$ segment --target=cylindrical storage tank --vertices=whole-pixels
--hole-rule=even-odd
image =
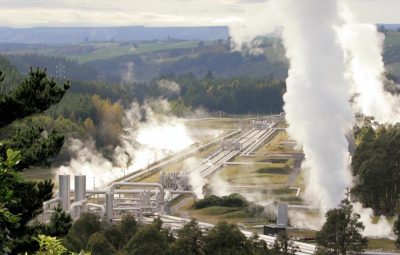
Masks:
[[[61,201],[61,206],[64,211],[69,211],[70,205],[70,175],[66,174],[63,174],[59,175],[59,197]]]
[[[106,218],[108,222],[111,222],[113,218],[113,210],[114,194],[110,193],[106,193],[105,195],[106,209]]]
[[[84,175],[75,175],[74,179],[75,183],[74,182],[75,191],[74,189],[75,202],[84,200],[85,198],[86,200],[86,176]]]

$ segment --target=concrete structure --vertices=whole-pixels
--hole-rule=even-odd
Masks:
[[[277,235],[282,232],[285,232],[288,226],[288,203],[279,202],[277,205],[277,210],[276,208],[277,214],[277,219],[276,224],[266,225],[265,224],[264,229],[263,231],[265,235]]]
[[[288,223],[288,203],[279,202],[277,206],[277,224],[278,226],[287,227]]]

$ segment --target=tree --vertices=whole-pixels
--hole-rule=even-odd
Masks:
[[[51,217],[50,222],[46,227],[46,234],[53,236],[60,237],[65,236],[68,232],[72,225],[72,220],[71,216],[64,211],[62,209],[59,205],[55,210]]]
[[[364,225],[360,220],[360,215],[353,212],[353,208],[347,199],[342,201],[338,208],[335,208],[328,211],[325,216],[326,220],[321,230],[316,233],[317,250],[321,253],[339,255],[337,254],[345,255],[349,252],[354,253],[361,253],[367,246],[368,242],[367,238],[363,237],[361,233],[364,229]]]
[[[124,241],[126,243],[134,236],[137,231],[139,227],[137,222],[135,218],[132,214],[127,214],[123,216],[121,221],[119,225],[119,228]]]
[[[172,247],[173,254],[178,255],[197,255],[202,254],[202,233],[200,229],[196,220],[192,220],[186,224],[178,233],[178,237],[176,241]]]
[[[291,240],[289,238],[286,232],[280,232],[275,240],[273,247],[273,250],[274,254],[289,255],[294,255],[299,251],[299,247]]]
[[[105,100],[101,99],[98,95],[94,95],[92,98],[94,104],[96,108],[96,117],[101,124],[97,126],[96,135],[96,140],[102,145],[114,144],[114,145],[119,143],[120,134],[122,133],[123,106],[119,103],[112,103],[109,99]]]
[[[0,128],[5,126],[17,119],[23,118],[32,114],[42,112],[49,108],[53,104],[59,102],[69,87],[70,87],[69,82],[64,83],[63,87],[58,86],[53,79],[48,79],[46,70],[41,70],[38,68],[34,71],[31,67],[28,77],[13,90],[10,95],[0,94]]]
[[[144,254],[149,255],[165,255],[169,254],[169,244],[167,239],[165,235],[153,224],[147,225],[142,227],[132,238],[124,248],[129,254],[134,255],[140,255]]]
[[[0,149],[0,153],[4,155],[4,151],[8,148],[20,151],[22,156],[20,163],[14,167],[17,170],[22,170],[29,167],[34,165],[39,166],[48,166],[51,164],[48,159],[58,154],[64,142],[64,136],[55,130],[53,130],[46,136],[42,135],[44,130],[43,128],[35,126],[24,128],[25,129],[19,128],[13,136],[8,139],[3,140]]]
[[[394,209],[398,205],[400,190],[400,158],[400,124],[385,126],[387,125],[376,126],[376,130],[372,129],[372,125],[369,120],[357,133],[357,140],[358,144],[352,162],[353,174],[357,176],[355,185],[352,191],[353,193],[365,207],[372,207],[376,213],[390,214],[394,214]]]
[[[39,250],[34,254],[39,255],[58,255],[63,254],[67,252],[67,249],[62,245],[61,241],[54,237],[43,235],[39,235],[38,238],[34,238],[38,241],[39,245]]]
[[[101,231],[101,227],[100,218],[96,214],[90,213],[83,213],[78,220],[75,221],[67,234],[64,239],[64,242],[67,248],[75,252],[78,252],[82,250],[86,250],[89,239],[92,234]]]
[[[116,224],[106,225],[105,227],[104,234],[108,242],[112,244],[117,250],[121,250],[136,233],[139,227],[137,222],[133,215],[131,214],[127,214],[122,217],[122,221]]]
[[[64,83],[62,87],[58,85],[53,79],[49,79],[45,70],[40,70],[39,68],[35,70],[31,69],[27,78],[17,85],[14,90],[7,94],[0,93],[0,134],[2,134],[3,129],[12,122],[23,118],[33,114],[40,113],[48,109],[52,105],[58,103],[64,95],[69,86],[69,82]],[[17,165],[19,171],[32,165],[49,165],[48,158],[57,154],[61,148],[64,140],[63,136],[53,129],[46,138],[42,133],[43,128],[35,125],[29,125],[23,129],[17,129],[15,133],[9,135],[2,143],[0,147],[0,154],[4,157],[5,153],[8,148],[15,150],[21,151],[22,157],[21,163]]]
[[[84,128],[87,133],[93,136],[94,136],[96,132],[96,128],[92,119],[90,117],[85,120],[83,126],[84,124]]]
[[[38,230],[37,226],[29,224],[41,211],[43,202],[51,198],[53,185],[51,181],[40,182],[30,181],[25,181],[22,176],[13,170],[27,166],[24,162],[35,163],[43,163],[49,156],[54,155],[51,150],[57,151],[61,146],[63,142],[58,142],[56,146],[49,141],[53,138],[55,142],[60,140],[55,133],[48,135],[52,138],[49,140],[42,140],[38,139],[38,133],[28,131],[26,132],[22,131],[13,138],[13,134],[7,135],[5,140],[0,142],[0,162],[1,166],[0,177],[0,207],[2,214],[0,218],[0,225],[6,230],[8,243],[6,249],[9,249],[11,254],[19,254],[27,251],[32,252],[39,248],[38,242],[31,237],[37,235]],[[0,133],[3,139],[5,137],[3,132],[7,125],[15,121],[36,113],[42,112],[49,108],[52,104],[57,103],[65,93],[69,86],[68,82],[61,87],[53,80],[48,78],[45,70],[36,69],[35,71],[31,69],[28,76],[20,84],[10,87],[6,95],[2,89],[0,95]],[[14,152],[19,156],[14,155],[18,160],[12,165],[7,163]],[[32,147],[29,153],[24,148]],[[24,146],[11,146],[16,144],[21,144]],[[32,159],[36,157],[36,160],[25,160],[28,158]],[[24,154],[18,152],[22,150]]]
[[[116,253],[117,252],[115,248],[108,242],[103,233],[97,232],[90,236],[87,246],[93,255],[111,255]]]
[[[9,235],[11,239],[11,244],[10,246],[12,254],[17,254],[28,251],[35,251],[38,247],[38,243],[31,237],[36,235],[39,229],[37,229],[35,225],[30,225],[29,222],[37,216],[38,216],[41,211],[43,202],[51,198],[53,185],[51,181],[40,182],[32,181],[26,181],[17,173],[12,170],[1,173],[0,177],[1,181],[4,185],[9,191],[9,195],[4,196],[1,193],[0,204],[12,214],[19,217],[18,224],[13,224],[8,225]],[[7,224],[7,222],[2,222],[2,224]]]
[[[208,255],[221,255],[225,254],[238,255],[245,255],[249,254],[249,248],[246,237],[244,235],[238,228],[235,224],[229,224],[225,222],[220,222],[212,228],[204,238],[204,253]]]
[[[394,223],[394,225],[393,230],[396,236],[395,246],[398,248],[400,248],[400,215],[398,215],[397,219]]]
[[[263,240],[259,239],[259,237],[257,233],[253,234],[248,240],[249,246],[249,254],[256,255],[267,255],[274,254],[269,248],[267,243]]]

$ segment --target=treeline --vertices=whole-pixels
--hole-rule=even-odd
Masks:
[[[356,130],[356,138],[358,146],[352,159],[352,163],[353,175],[357,177],[357,181],[352,191],[365,207],[370,207],[374,209],[377,214],[393,214],[399,205],[400,183],[400,124],[390,125],[379,125],[375,123],[369,118],[360,129]]]
[[[192,220],[184,225],[182,229],[173,232],[168,226],[164,226],[162,220],[156,218],[148,225],[137,222],[134,216],[130,214],[124,215],[121,221],[109,223],[102,221],[98,215],[91,213],[83,213],[79,219],[72,223],[70,216],[58,208],[52,216],[49,224],[41,226],[39,233],[39,254],[85,254],[89,252],[93,255],[139,255],[143,254],[150,255],[246,255],[293,255],[299,253],[299,247],[291,240],[286,232],[281,232],[276,238],[272,245],[267,243],[254,234],[250,237],[246,237],[236,225],[223,222],[218,223],[208,230],[201,229],[196,220]],[[364,229],[364,225],[360,220],[360,215],[355,213],[349,200],[345,199],[338,207],[330,210],[325,214],[326,220],[321,229],[316,234],[316,254],[360,254],[367,246],[369,240],[361,234]],[[45,253],[55,247],[59,248],[58,253]]]
[[[81,64],[76,61],[72,60],[62,57],[58,57],[42,55],[32,54],[20,54],[18,55],[7,55],[7,59],[15,66],[16,66],[20,73],[24,74],[24,75],[28,74],[30,67],[35,67],[46,68],[49,75],[56,77],[64,77],[69,80],[95,80],[98,78],[98,74],[97,70],[90,67],[84,64]]]
[[[40,127],[32,125],[21,126],[14,132],[8,133],[10,126],[31,116],[42,113],[52,105],[59,102],[69,87],[69,83],[59,84],[48,78],[44,70],[33,70],[19,83],[14,84],[9,92],[0,93],[0,221],[0,254],[20,254],[34,250],[37,243],[33,238],[39,229],[33,224],[34,220],[41,212],[43,202],[52,198],[53,183],[49,180],[40,182],[26,180],[17,172],[31,165],[48,165],[51,158],[58,154],[64,140],[64,136],[54,129],[47,133]],[[0,84],[5,78],[0,70]]]
[[[270,42],[264,42],[257,45],[263,49],[256,54],[248,54],[250,50],[239,52],[232,51],[228,43],[221,41],[206,45],[199,42],[198,47],[187,49],[182,48],[178,49],[161,49],[140,54],[132,53],[134,54],[87,62],[86,64],[94,69],[98,70],[107,75],[107,80],[120,83],[123,79],[122,73],[128,71],[127,65],[131,64],[134,66],[132,73],[136,81],[144,82],[170,73],[174,73],[180,75],[188,73],[192,73],[197,77],[204,77],[210,69],[217,77],[225,78],[229,78],[241,76],[260,77],[272,75],[278,79],[284,79],[287,77],[288,65],[284,52],[284,48],[279,40],[269,38]]]
[[[195,220],[190,221],[174,234],[169,228],[163,227],[163,222],[158,218],[154,219],[153,223],[145,225],[141,224],[130,214],[125,215],[119,223],[103,223],[97,215],[90,213],[83,214],[80,218],[71,225],[71,219],[63,212],[58,210],[53,215],[49,224],[42,227],[42,234],[52,233],[57,239],[44,236],[38,236],[43,240],[47,240],[51,242],[43,242],[39,250],[40,254],[45,254],[52,247],[58,247],[60,254],[65,254],[89,252],[93,255],[144,255],[220,255],[224,254],[235,255],[262,255],[277,254],[293,255],[298,251],[298,247],[288,238],[286,234],[281,234],[277,239],[274,245],[269,245],[255,235],[248,238],[242,233],[236,225],[223,222],[218,223],[212,228],[203,232]]]
[[[191,114],[194,109],[201,107],[210,111],[222,111],[230,113],[276,113],[282,111],[283,103],[282,96],[285,90],[285,83],[281,81],[275,81],[273,77],[255,78],[242,77],[225,79],[215,78],[210,71],[204,78],[197,78],[191,73],[184,75],[167,75],[145,83],[130,83],[112,84],[105,81],[71,81],[71,87],[58,104],[54,104],[47,110],[39,114],[35,114],[23,120],[19,120],[0,130],[0,139],[8,138],[28,127],[35,127],[37,130],[30,132],[31,140],[41,137],[44,131],[51,135],[54,129],[63,136],[85,139],[91,137],[96,141],[96,146],[103,152],[110,151],[119,144],[122,130],[122,122],[124,114],[124,109],[128,108],[132,102],[136,101],[140,104],[160,99],[167,99],[170,103],[170,109],[168,113],[183,116]],[[17,88],[24,78],[12,64],[4,57],[0,57],[0,70],[4,70],[4,80],[1,84],[0,92],[7,93]],[[33,59],[32,63],[45,65],[47,57],[25,56]],[[56,158],[58,163],[68,160],[68,156],[66,151]],[[26,155],[33,155],[36,153],[29,151],[25,151],[22,145],[15,147]],[[53,83],[50,76],[46,71],[46,79]],[[51,58],[51,63],[56,63],[59,59]],[[72,61],[70,65],[76,65]]]
[[[160,80],[154,81],[148,86],[146,94],[152,97],[163,95],[160,88],[159,82],[164,80],[175,82],[179,87],[179,94],[178,99],[181,99],[184,105],[189,106],[193,108],[202,107],[210,111],[223,111],[229,113],[237,113],[241,114],[254,113],[277,113],[282,111],[283,105],[283,95],[287,89],[284,81],[280,81],[274,80],[272,76],[265,78],[255,78],[243,77],[223,79],[214,77],[212,73],[208,72],[204,78],[197,78],[191,73],[184,75],[169,75],[161,77]],[[140,98],[144,98],[141,93],[136,93]]]

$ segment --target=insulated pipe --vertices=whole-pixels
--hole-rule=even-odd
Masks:
[[[61,201],[61,206],[64,211],[68,211],[70,207],[70,199],[71,201],[70,194],[70,175],[66,174],[63,174],[59,175],[59,190],[58,194]]]
[[[195,201],[199,200],[198,199],[196,193],[192,191],[175,190],[174,190],[170,190],[168,191],[172,194],[187,194],[192,195]]]
[[[85,210],[85,205],[87,202],[87,200],[85,199],[83,200],[77,201],[71,204],[70,209],[70,214],[72,218],[74,220],[79,218],[82,212],[83,213]]]
[[[143,190],[138,190],[125,189],[121,190],[116,190],[115,189],[114,194],[139,194],[143,192]],[[158,192],[159,191],[149,190],[147,191],[151,193],[152,194],[157,194]]]
[[[86,206],[87,209],[91,207],[98,208],[100,209],[102,213],[101,217],[104,218],[105,214],[106,214],[106,210],[104,205],[102,205],[91,203],[87,203]]]
[[[75,198],[74,200],[75,202],[84,200],[85,198],[86,200],[86,176],[84,175],[75,175],[74,180],[74,188],[75,186],[74,193]]]
[[[42,218],[42,222],[45,223],[47,221],[46,214],[50,208],[52,204],[57,203],[61,203],[61,199],[58,197],[44,202],[43,203],[43,207]]]
[[[144,183],[120,182],[115,182],[117,183],[113,183],[110,187],[110,192],[114,194],[114,190],[118,187],[124,186],[137,187],[154,187],[159,189],[160,191],[161,200],[161,204],[164,204],[164,189],[162,185],[158,183]]]
[[[87,190],[86,193],[91,195],[98,194],[105,194],[109,191],[106,189],[97,189],[93,190]]]

